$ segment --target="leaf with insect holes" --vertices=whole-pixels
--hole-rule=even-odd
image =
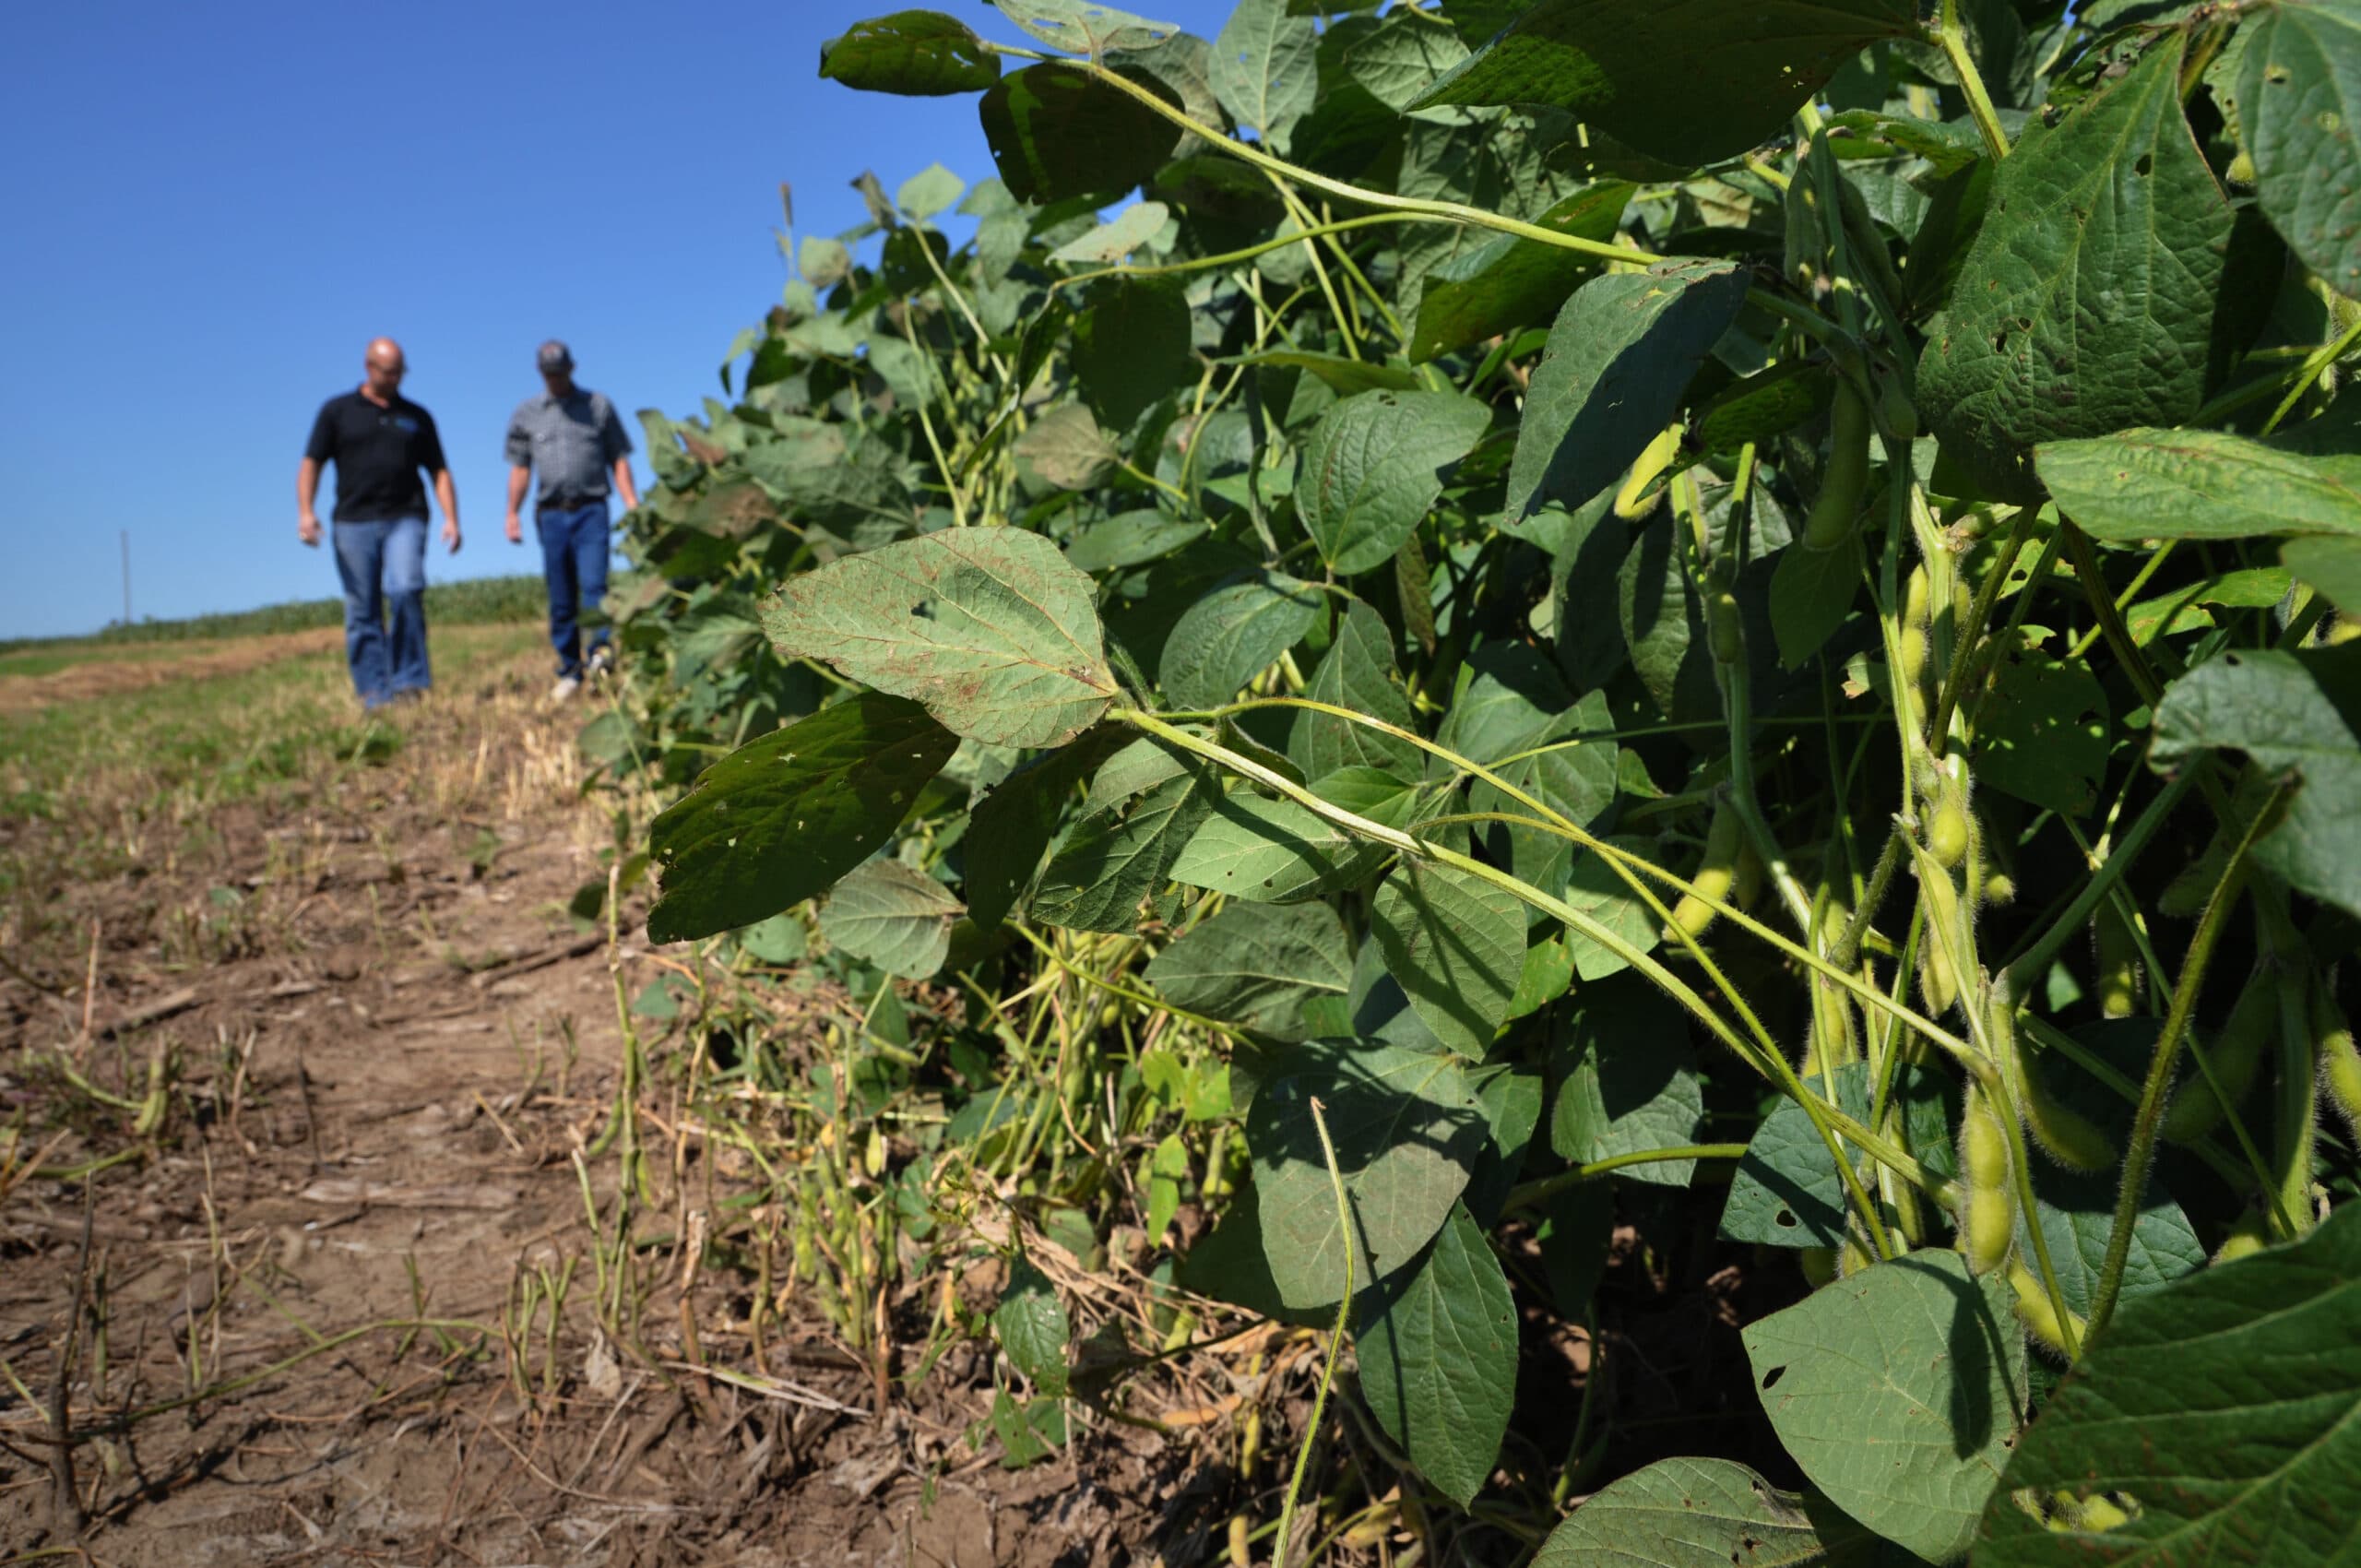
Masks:
[[[824,659],[850,679],[919,702],[953,732],[988,745],[1050,746],[1070,740],[1103,715],[1118,690],[1104,652],[1093,584],[1042,537],[1010,528],[953,529],[844,558],[789,580],[765,616],[765,628],[783,657]]]
[[[936,11],[907,10],[856,23],[845,33],[823,44],[820,75],[857,89],[910,95],[937,96],[985,89],[1001,78],[1001,61],[966,24]]]

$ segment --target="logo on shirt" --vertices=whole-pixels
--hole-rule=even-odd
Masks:
[[[406,434],[415,434],[419,428],[418,421],[410,417],[397,415],[392,422]]]

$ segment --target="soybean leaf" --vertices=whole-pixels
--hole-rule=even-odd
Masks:
[[[1587,830],[1604,831],[1617,799],[1619,750],[1611,740],[1556,745],[1570,737],[1604,734],[1613,729],[1610,706],[1605,693],[1595,692],[1554,718],[1530,742],[1530,747],[1557,746],[1497,765],[1491,769],[1500,779]],[[1554,894],[1561,890],[1579,849],[1569,838],[1541,829],[1498,826],[1491,830],[1508,847],[1512,863],[1519,877]],[[1470,788],[1471,810],[1533,816],[1531,809],[1492,784],[1479,781]]]
[[[1766,1415],[1798,1467],[1838,1506],[1866,1527],[1936,1563],[1964,1555],[2016,1437],[2027,1392],[2024,1339],[2012,1313],[2011,1287],[1996,1276],[1973,1277],[1961,1257],[1950,1252],[1919,1252],[1833,1282],[1800,1303],[1748,1326],[1742,1336]]]
[[[694,790],[657,817],[650,829],[650,852],[660,873],[661,895],[647,917],[649,941],[661,943],[701,937],[761,921],[825,890],[885,842],[956,748],[956,739],[913,703],[876,693],[863,693],[742,747],[707,770]]]
[[[1320,1307],[1290,1307],[1282,1300],[1266,1257],[1263,1233],[1259,1188],[1249,1179],[1239,1188],[1212,1230],[1189,1250],[1178,1271],[1179,1283],[1187,1289],[1240,1308],[1253,1314],[1299,1325],[1334,1324],[1334,1302],[1324,1313]]]
[[[903,212],[913,218],[922,220],[933,217],[953,208],[966,192],[966,183],[937,161],[903,183],[896,192],[896,204]]]
[[[1144,411],[1169,390],[1195,379],[1194,362],[1191,355],[1189,309],[1180,287],[1168,279],[1123,278],[1096,287],[1087,308],[1075,318],[1071,361],[1075,379],[1101,425],[1117,432],[1128,430]]]
[[[2303,1241],[2194,1274],[2123,1306],[2019,1443],[1998,1491],[1984,1509],[1975,1562],[1991,1568],[2057,1568],[2089,1562],[2248,1562],[2283,1568],[2326,1568],[2353,1561],[2354,1521],[2361,1516],[2361,1339],[2351,1327],[2361,1316],[2361,1210],[2346,1205]]]
[[[1282,1039],[1298,1040],[1309,1033],[1304,1016],[1307,1004],[1323,996],[1343,997],[1349,987],[1352,956],[1339,917],[1323,903],[1275,906],[1241,903],[1229,905],[1157,954],[1145,971],[1159,993],[1176,1006]]]
[[[1318,35],[1311,18],[1288,15],[1287,0],[1240,0],[1213,43],[1209,70],[1210,85],[1223,107],[1241,129],[1251,128],[1272,152],[1287,154],[1292,130],[1312,106],[1318,92]]]
[[[1063,1396],[1069,1384],[1067,1361],[1071,1335],[1070,1320],[1052,1283],[1028,1260],[1015,1262],[992,1317],[994,1334],[1010,1360],[1044,1396]]]
[[[1001,78],[1001,61],[964,22],[934,11],[906,10],[860,22],[822,45],[820,75],[854,89],[903,94],[940,96],[989,89]]]
[[[1527,9],[1413,103],[1413,109],[1440,105],[1543,105],[1562,109],[1641,152],[1687,169],[1742,152],[1777,133],[1797,109],[1875,40],[1916,35],[1916,8],[1905,0],[1663,0],[1640,7],[1617,0],[1546,0]]]
[[[1447,749],[1489,766],[1536,745],[1574,703],[1552,662],[1538,650],[1521,643],[1489,643],[1469,658],[1467,678],[1446,712],[1438,742]]]
[[[2187,35],[2172,31],[2123,77],[2107,82],[2048,129],[2035,124],[1999,168],[1990,207],[1952,291],[1950,315],[1925,348],[1916,374],[1920,402],[1946,445],[1988,489],[2013,499],[2035,499],[2026,452],[2036,443],[2186,422],[2202,403],[2233,213],[2184,120],[2177,86]]]
[[[1456,1206],[1415,1268],[1377,1287],[1359,1307],[1355,1342],[1363,1396],[1373,1416],[1427,1479],[1463,1507],[1469,1505],[1491,1472],[1513,1403],[1517,1354],[1517,1319],[1504,1272],[1465,1206]]]
[[[1043,479],[1062,490],[1090,489],[1121,458],[1120,451],[1102,431],[1088,407],[1081,402],[1068,402],[1050,409],[1016,440],[1013,449],[1018,457],[1030,463]],[[1098,569],[1078,561],[1074,564],[1086,570]]]
[[[2037,1161],[2033,1171],[2038,1220],[2068,1310],[2082,1318],[2091,1313],[2112,1229],[2118,1185],[2112,1176],[2088,1176]],[[2207,1254],[2184,1211],[2153,1181],[2142,1197],[2121,1283],[2122,1300],[2163,1289],[2174,1279],[2206,1265]],[[2030,1258],[2030,1219],[2019,1213],[2020,1255]]]
[[[1441,76],[1468,57],[1469,50],[1453,35],[1397,9],[1370,30],[1347,45],[1343,55],[1351,78],[1379,101],[1398,113],[1406,110]]]
[[[1540,1075],[1504,1068],[1489,1068],[1475,1075],[1478,1080],[1477,1098],[1488,1123],[1488,1137],[1462,1201],[1465,1210],[1482,1229],[1496,1223],[1523,1171],[1543,1107],[1543,1082]]]
[[[1758,1128],[1734,1174],[1718,1232],[1725,1240],[1773,1246],[1835,1248],[1844,1242],[1846,1219],[1845,1194],[1829,1150],[1800,1104],[1784,1099]],[[1900,1109],[1904,1146],[1937,1175],[1949,1179],[1958,1170],[1952,1129],[1955,1119],[1955,1092],[1941,1075],[1916,1066],[1903,1067],[1892,1097]],[[1836,1069],[1833,1103],[1856,1119],[1866,1123],[1870,1113],[1873,1084],[1864,1064],[1856,1063]],[[1815,1072],[1805,1078],[1809,1087],[1827,1097],[1823,1077]]]
[[[1207,535],[1208,524],[1184,521],[1152,508],[1121,513],[1087,529],[1065,547],[1066,558],[1079,569],[1093,573],[1114,571],[1145,564],[1174,553]],[[1079,405],[1066,405],[1085,413]]]
[[[1798,546],[1781,551],[1770,587],[1770,615],[1782,665],[1792,671],[1809,660],[1841,627],[1857,594],[1861,569],[1854,548],[1813,550]]]
[[[2361,649],[2349,646],[2305,652],[2244,651],[2225,653],[2171,683],[2156,711],[2150,763],[2163,772],[2191,765],[2198,752],[2211,748],[2244,752],[2262,769],[2289,778],[2296,784],[2282,822],[2257,842],[2251,854],[2257,864],[2306,893],[2361,914],[2361,739],[2356,739],[2356,720],[2361,720]]]
[[[1732,1461],[1709,1458],[1668,1458],[1621,1478],[1586,1501],[1554,1530],[1535,1560],[1534,1568],[1814,1568],[1865,1562],[1858,1527],[1839,1517],[1826,1529],[1811,1516],[1805,1497],[1775,1490],[1753,1470]]]
[[[1085,802],[1084,813],[1054,853],[1028,906],[1032,916],[1048,923],[1070,928],[1117,932],[1136,932],[1140,901],[1166,885],[1173,861],[1222,796],[1220,779],[1197,761],[1176,755],[1152,742],[1141,741],[1124,749],[1102,767]]]
[[[1230,701],[1247,682],[1272,664],[1307,634],[1323,600],[1317,588],[1283,574],[1263,573],[1209,592],[1185,612],[1165,643],[1159,671],[1163,688],[1176,706],[1208,708]]]
[[[1381,614],[1362,600],[1352,598],[1338,619],[1331,644],[1308,683],[1303,695],[1312,700],[1352,709],[1407,731],[1417,724],[1407,695],[1397,679],[1394,635]],[[1406,740],[1328,714],[1307,710],[1298,713],[1288,738],[1287,755],[1310,777],[1320,778],[1347,767],[1375,767],[1403,778],[1415,778],[1423,771],[1422,754]]]
[[[1110,50],[1147,50],[1166,42],[1180,32],[1176,25],[1146,18],[1090,0],[991,0],[1017,26],[1040,42],[1096,60]]]
[[[953,529],[847,557],[789,580],[765,616],[765,625],[782,656],[821,659],[854,681],[920,702],[952,731],[988,745],[1061,745],[1097,720],[1119,690],[1104,656],[1093,580],[1069,564],[1049,540],[1012,528]]]
[[[1979,714],[1974,767],[1976,781],[2019,798],[2078,817],[2087,811],[2106,773],[2109,743],[2109,706],[2105,689],[2085,664],[2031,655],[2005,659],[1993,673],[1993,687]]]
[[[1510,1020],[1529,1016],[1565,993],[1574,979],[1574,962],[1563,938],[1552,936],[1531,944],[1526,950],[1516,990],[1512,997],[1506,1015]]]
[[[1415,373],[1403,367],[1304,350],[1272,350],[1240,357],[1223,362],[1306,371],[1344,398],[1376,390],[1409,391],[1420,385]]]
[[[1074,266],[1103,266],[1114,264],[1157,237],[1170,220],[1169,209],[1160,201],[1144,200],[1130,207],[1113,220],[1051,251],[1049,260]]]
[[[1699,363],[1733,320],[1746,295],[1750,275],[1728,261],[1679,260],[1657,264],[1644,272],[1601,276],[1584,284],[1565,303],[1551,327],[1544,358],[1533,375],[1507,489],[1506,520],[1513,525],[1553,499],[1576,507],[1616,480],[1671,420]]]
[[[1169,873],[1175,881],[1252,902],[1270,904],[1290,903],[1355,885],[1370,875],[1390,851],[1340,828],[1292,801],[1269,799],[1247,790],[1226,795],[1181,852]]]
[[[2361,537],[2361,457],[2312,457],[2231,433],[2194,430],[2132,429],[2093,439],[2046,444],[2035,452],[2039,475],[2066,515],[2094,538],[2132,542],[2152,539],[2230,539],[2260,535],[2330,533]]]
[[[1442,1226],[1465,1186],[1485,1136],[1485,1119],[1460,1063],[1447,1055],[1348,1039],[1322,1039],[1291,1047],[1272,1062],[1246,1115],[1246,1135],[1260,1195],[1264,1250],[1274,1281],[1287,1305],[1301,1308],[1334,1304],[1344,1291],[1346,1245],[1329,1171],[1309,1107],[1312,1097],[1321,1099],[1353,1220],[1357,1281],[1375,1280],[1409,1263]]]
[[[1370,570],[1393,557],[1442,493],[1443,470],[1471,452],[1490,422],[1488,406],[1455,393],[1377,391],[1348,398],[1323,417],[1306,442],[1295,495],[1305,524],[1332,570],[1348,576]]]
[[[1614,864],[1597,851],[1585,849],[1573,855],[1567,867],[1562,897],[1569,906],[1592,920],[1632,951],[1645,955],[1661,942],[1661,921]],[[1587,982],[1604,979],[1628,968],[1630,960],[1602,939],[1569,927],[1564,938],[1581,980]],[[1655,839],[1632,836],[1610,836],[1604,842],[1629,854],[1653,861],[1660,849]],[[1618,754],[1626,762],[1636,762],[1631,754]]]
[[[2289,571],[2313,586],[2349,616],[2361,616],[2361,540],[2338,537],[2314,536],[2291,540],[2281,548],[2281,560]]]
[[[1408,357],[1420,363],[1552,315],[1599,261],[1570,248],[1511,235],[1500,235],[1455,255],[1429,274],[1420,293]],[[1584,187],[1529,220],[1536,226],[1601,243],[1612,240],[1635,185],[1607,180]],[[1433,30],[1415,23],[1411,30],[1425,35]]]
[[[2284,568],[2255,567],[2217,573],[2128,607],[2123,612],[2125,624],[2134,642],[2143,646],[2162,636],[2210,627],[2216,624],[2208,608],[2264,609],[2274,607],[2286,598],[2293,582],[2292,574]],[[2347,541],[2329,540],[2321,541],[2334,546]]]
[[[2356,161],[2355,122],[2361,113],[2361,15],[2350,5],[2331,2],[2274,5],[2242,25],[2236,98],[2244,138],[2255,162],[2259,202],[2288,245],[2323,281],[2347,296],[2361,294],[2361,203],[2350,176]]]
[[[987,931],[999,924],[1031,882],[1074,788],[1124,742],[1124,731],[1112,726],[1095,730],[1074,742],[1013,770],[972,807],[970,830],[964,838],[966,893],[969,915],[977,926]]]
[[[1681,1009],[1652,986],[1628,981],[1583,989],[1555,1054],[1552,1074],[1560,1079],[1550,1130],[1552,1150],[1569,1163],[1583,1164],[1628,1154],[1695,1143],[1703,1111],[1703,1088]],[[1617,1173],[1631,1182],[1680,1188],[1688,1186],[1696,1162],[1686,1159],[1636,1164]]]
[[[1067,1437],[1063,1406],[1058,1398],[1043,1398],[1021,1405],[1003,1389],[996,1392],[987,1419],[991,1431],[1003,1445],[1002,1468],[1014,1470],[1025,1468],[1061,1450]]]
[[[912,980],[924,979],[941,968],[949,952],[951,922],[960,912],[960,904],[942,884],[919,870],[894,861],[869,861],[838,882],[820,913],[821,929],[832,944],[892,974]]]
[[[978,112],[1001,179],[1018,200],[1041,205],[1082,197],[1097,204],[1110,201],[1151,178],[1169,158],[1179,133],[1152,109],[1072,65],[1052,60],[1003,77],[981,99]],[[1145,73],[1131,69],[1123,74],[1172,102],[1172,91]]]
[[[1406,994],[1412,1007],[1449,1049],[1471,1060],[1480,1060],[1488,1051],[1522,973],[1526,923],[1522,905],[1512,895],[1455,867],[1406,859],[1386,876],[1371,904],[1370,922],[1389,972]]]
[[[1677,721],[1687,721],[1712,708],[1715,701],[1714,669],[1704,631],[1701,600],[1691,574],[1684,568],[1669,521],[1661,520],[1637,533],[1618,571],[1615,584],[1619,615],[1634,674],[1660,712]]]

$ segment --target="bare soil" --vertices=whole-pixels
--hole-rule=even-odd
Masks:
[[[217,814],[204,851],[66,889],[69,927],[101,931],[93,994],[79,995],[83,956],[27,955],[0,983],[0,1126],[24,1114],[18,1171],[147,1149],[87,1179],[0,1181],[0,1355],[23,1391],[0,1384],[0,1556],[76,1544],[99,1563],[806,1563],[1080,1564],[1205,1557],[1221,1476],[1197,1470],[1187,1447],[1118,1426],[1092,1430],[1054,1460],[1012,1473],[960,1441],[991,1399],[989,1360],[956,1348],[913,1393],[807,1324],[773,1329],[764,1396],[685,1367],[675,1289],[662,1286],[637,1348],[614,1347],[592,1329],[590,1240],[574,1154],[597,1137],[612,1103],[620,1051],[614,968],[634,991],[658,971],[647,955],[585,932],[564,913],[610,831],[600,805],[582,800],[572,737],[583,716],[537,707],[543,676],[535,656],[397,713],[406,742],[388,765],[343,772],[332,786]],[[576,1279],[562,1332],[526,1351],[532,1398],[519,1394],[496,1330],[521,1272],[571,1260]],[[93,664],[33,683],[190,678],[319,647],[331,632],[206,650],[173,667]],[[135,1100],[159,1049],[178,1062],[173,1113],[158,1141],[133,1139],[128,1116],[72,1088],[57,1063]],[[750,1372],[742,1279],[718,1272],[687,1303],[709,1359]],[[203,933],[204,962],[165,968],[217,887],[243,891],[234,921]],[[73,1432],[70,1495],[50,1436],[59,1409]],[[663,1244],[641,1266],[669,1282],[680,1252]],[[18,849],[50,825],[6,822]],[[587,1164],[603,1201],[612,1158]],[[455,1327],[370,1327],[423,1316]]]

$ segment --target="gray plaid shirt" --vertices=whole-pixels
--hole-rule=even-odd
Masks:
[[[605,396],[578,387],[563,399],[545,392],[524,400],[513,414],[506,439],[506,456],[511,467],[529,467],[537,470],[539,505],[580,504],[602,500],[610,494],[611,465],[634,450],[614,408]]]

